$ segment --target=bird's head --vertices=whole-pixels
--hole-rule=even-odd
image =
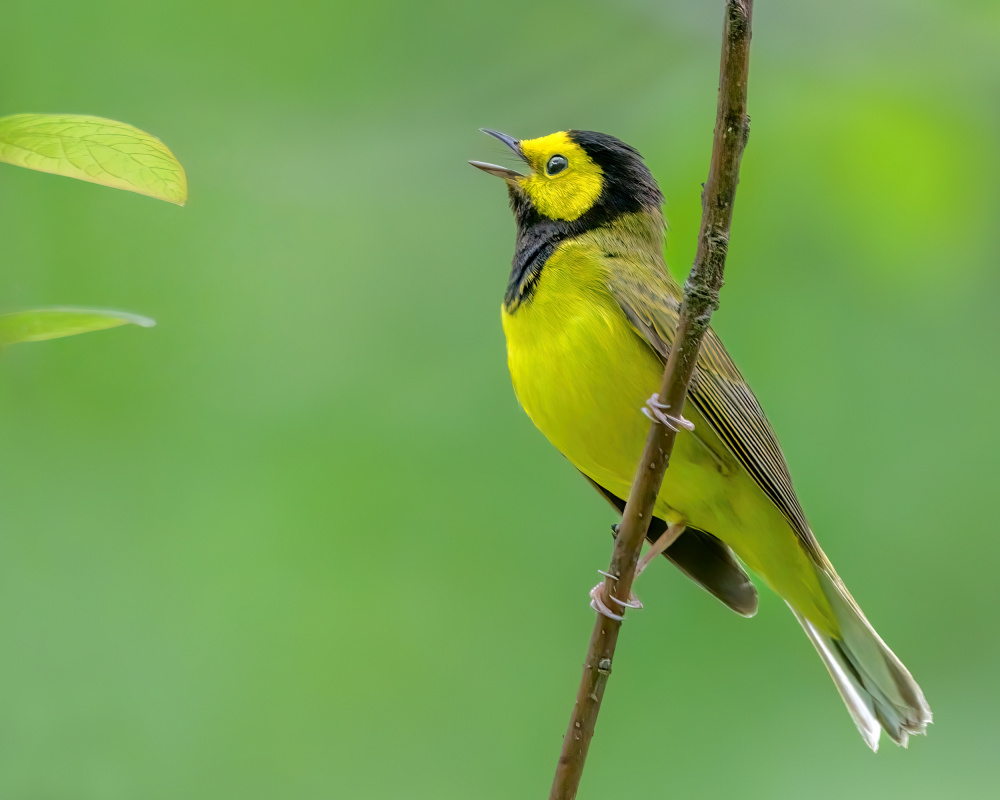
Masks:
[[[638,152],[633,147],[610,135],[589,131],[569,130],[534,139],[520,140],[489,129],[482,131],[502,141],[527,165],[527,174],[486,162],[470,161],[473,166],[503,179],[507,184],[515,214],[519,222],[535,215],[555,221],[573,222],[579,220],[588,228],[625,214],[653,208],[658,212],[663,201],[659,188]]]

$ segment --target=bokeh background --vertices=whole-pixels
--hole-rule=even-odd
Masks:
[[[573,126],[615,133],[645,153],[668,198],[670,266],[682,275],[692,261],[713,125],[722,13],[720,2],[224,2],[9,2],[0,36],[0,112],[98,113],[159,134],[187,167],[192,192],[187,208],[14,167],[0,167],[0,304],[5,309],[56,304],[111,306],[154,316],[160,324],[11,348],[0,362],[0,794],[2,799],[521,798],[546,797],[593,619],[585,597],[609,555],[611,511],[529,424],[510,389],[498,311],[514,239],[502,186],[464,162],[507,158],[480,125],[527,137]],[[580,797],[996,797],[1000,655],[996,603],[1000,211],[1000,6],[995,2],[856,0],[827,4],[758,2],[749,92],[753,131],[744,162],[719,329],[777,427],[812,527],[870,617],[922,683],[937,716],[928,738],[872,755],[863,745],[812,648],[780,601],[764,588],[757,618],[741,620],[663,563],[642,581],[646,610],[629,617]]]

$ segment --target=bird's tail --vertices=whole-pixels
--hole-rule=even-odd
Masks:
[[[881,727],[897,744],[906,747],[910,734],[924,734],[933,716],[921,690],[909,672],[877,634],[838,577],[818,565],[817,572],[823,590],[833,610],[840,629],[840,637],[830,636],[793,609],[796,616],[821,657],[863,738],[871,749],[877,752]]]

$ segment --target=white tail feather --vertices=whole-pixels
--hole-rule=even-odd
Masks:
[[[820,656],[866,744],[874,751],[878,751],[881,728],[874,713],[871,698],[865,692],[859,681],[851,674],[851,670],[837,651],[831,647],[827,636],[818,631],[810,621],[792,609],[793,612]]]
[[[874,630],[840,580],[822,567],[816,567],[820,583],[834,613],[840,630],[838,637],[827,635],[799,613],[793,610],[826,666],[866,744],[877,752],[880,726],[899,745],[907,747],[909,735],[926,733],[926,727],[932,720],[932,714],[921,690],[908,671]]]

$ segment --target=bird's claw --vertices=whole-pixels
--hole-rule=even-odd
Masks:
[[[694,424],[679,415],[673,416],[664,413],[671,406],[660,402],[659,393],[654,393],[647,401],[645,406],[641,410],[644,415],[652,421],[658,422],[678,433],[682,428],[690,432],[694,430]]]
[[[590,591],[591,607],[597,612],[610,619],[617,621],[622,621],[624,616],[615,612],[604,603],[602,593],[604,582],[600,582]],[[609,599],[623,608],[639,609],[643,607],[641,602],[632,592],[628,601],[622,601],[609,593]],[[602,570],[597,571],[606,577],[617,580],[616,576]]]
[[[643,609],[643,604],[634,593],[630,593],[630,597],[629,601],[623,601],[613,596],[608,595],[610,599],[624,608],[639,609]]]
[[[616,613],[609,609],[602,599],[601,594],[603,586],[603,582],[598,584],[590,591],[591,603],[591,608],[607,618],[617,621],[624,621],[624,616]]]

